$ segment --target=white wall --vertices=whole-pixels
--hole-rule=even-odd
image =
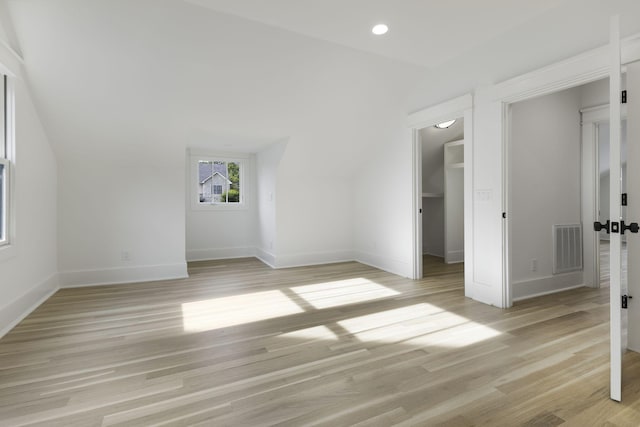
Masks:
[[[444,258],[444,197],[439,197],[435,198],[423,198],[422,202],[423,216],[423,253],[437,257]]]
[[[287,32],[283,30],[207,10],[181,1],[87,2],[71,0],[66,4],[74,13],[54,2],[31,4],[13,1],[10,8],[50,135],[60,154],[60,266],[65,285],[179,276],[184,273],[186,240],[195,245],[187,249],[215,255],[220,248],[246,247],[251,241],[274,255],[271,263],[277,267],[354,259],[354,179],[372,148],[386,143],[403,129],[408,92],[424,74],[423,68]],[[230,236],[211,247],[212,235],[197,241],[194,230],[206,225],[210,216],[192,215],[186,225],[184,152],[187,147],[201,148],[219,141],[230,141],[224,151],[260,153],[271,142],[288,139],[286,151],[277,167],[271,190],[256,195],[262,208],[267,194],[274,193],[273,219],[258,207],[260,228],[239,237]],[[377,197],[393,198],[401,189],[395,186],[387,193],[377,193]],[[121,261],[122,250],[131,252],[131,261]],[[81,58],[83,67],[73,66]]]
[[[445,145],[445,262],[449,263],[464,262],[465,242],[464,234],[465,208],[465,196],[464,192],[465,168],[455,164],[464,162],[464,145]]]
[[[275,143],[257,153],[256,157],[257,221],[257,226],[256,253],[258,257],[271,266],[275,266],[276,222],[277,176],[278,167],[287,145],[287,140],[283,140]]]
[[[79,147],[73,154],[67,152],[61,159],[58,172],[59,192],[59,262],[61,286],[78,286],[95,284],[129,282],[186,277],[185,248],[185,180],[184,149],[155,149],[152,156],[143,152],[116,152],[99,150],[88,140],[86,148]],[[131,136],[123,134],[113,145],[124,146]]]
[[[582,272],[552,275],[553,258],[552,225],[557,224],[579,224],[581,220],[580,193],[581,189],[580,178],[580,123],[581,91],[579,87],[569,90],[513,104],[511,108],[511,133],[509,148],[510,253],[513,299],[583,284]],[[535,271],[532,265],[534,259],[537,264]]]
[[[420,131],[422,146],[422,189],[423,193],[431,193],[440,194],[440,197],[423,197],[422,201],[423,239],[423,253],[444,258],[444,151],[442,143],[433,143],[429,137],[428,133],[433,133],[431,129],[427,128]]]
[[[15,79],[16,115],[16,161],[14,171],[14,189],[16,211],[13,219],[16,225],[15,238],[10,247],[0,248],[0,336],[7,332],[20,320],[55,291],[58,287],[57,266],[57,196],[56,159],[32,102],[30,94],[22,77]]]
[[[609,103],[609,78],[604,78],[585,85],[581,87],[580,103],[582,108],[586,108],[600,106]]]
[[[359,170],[355,182],[354,200],[355,204],[354,238],[356,251],[355,256],[358,261],[375,266],[405,277],[410,277],[412,273],[411,259],[412,255],[412,216],[411,185],[412,177],[410,165],[412,157],[411,148],[411,130],[405,129],[388,138],[392,143],[372,147],[366,155],[366,166]],[[380,179],[381,171],[389,170],[390,165],[394,165],[394,173],[386,174],[385,179]],[[393,199],[390,203],[387,197],[382,198],[380,194],[385,195],[393,194]],[[402,130],[403,118],[398,119],[398,128]],[[377,185],[370,185],[373,181]]]

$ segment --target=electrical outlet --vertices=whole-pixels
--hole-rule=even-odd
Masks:
[[[130,251],[126,250],[121,252],[121,260],[126,262],[131,261],[131,255]]]
[[[532,259],[531,262],[531,271],[536,272],[538,268],[538,260],[536,259]]]

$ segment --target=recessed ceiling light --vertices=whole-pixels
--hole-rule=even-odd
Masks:
[[[372,29],[372,33],[376,35],[383,35],[387,33],[388,31],[388,26],[384,24],[376,24]]]
[[[455,118],[454,120],[446,121],[435,125],[436,128],[440,129],[444,129],[448,128],[456,122]]]

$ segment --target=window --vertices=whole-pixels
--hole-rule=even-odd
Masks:
[[[9,121],[11,117],[12,108],[9,101],[7,76],[0,75],[0,136],[0,247],[9,244],[9,218],[10,208],[9,204],[10,200],[9,196],[10,158],[10,133],[11,129]]]
[[[198,158],[197,163],[197,172],[198,204],[203,205],[238,205],[242,204],[244,195],[242,173],[243,175],[243,164],[241,161],[225,159],[214,159]]]

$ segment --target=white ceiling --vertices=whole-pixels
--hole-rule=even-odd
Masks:
[[[0,0],[0,7],[6,1],[8,14],[0,14],[0,26],[16,34],[7,38],[24,57],[27,80],[48,135],[62,160],[86,155],[115,156],[123,162],[141,153],[173,158],[186,147],[237,152],[257,152],[275,141],[289,141],[281,170],[323,174],[330,163],[333,173],[352,176],[377,148],[396,140],[403,149],[406,114],[488,84],[509,78],[606,43],[609,17],[616,10],[622,14],[624,33],[640,32],[640,0],[610,0],[444,0],[341,0]],[[392,27],[388,38],[374,39],[369,27],[382,18]],[[405,62],[417,58],[433,70]],[[436,50],[442,43],[452,48],[447,53]],[[205,3],[214,10],[195,5],[194,1]]]
[[[450,0],[444,1],[422,0],[244,0],[184,0],[222,13],[237,16],[314,38],[430,68],[435,67],[495,38],[549,10],[564,4],[566,0]],[[385,36],[374,36],[370,30],[376,23],[385,23],[391,28]]]

